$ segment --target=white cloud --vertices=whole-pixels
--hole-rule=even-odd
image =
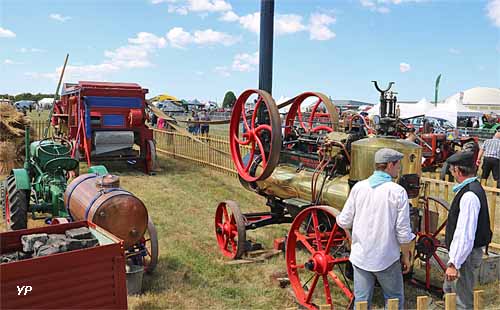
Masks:
[[[278,35],[283,34],[287,34],[294,33],[306,30],[306,27],[302,23],[302,16],[297,15],[293,14],[280,15],[278,14],[275,21],[274,26],[275,33]]]
[[[202,45],[210,45],[219,43],[225,46],[231,45],[237,42],[238,39],[228,34],[222,32],[218,32],[211,29],[207,29],[205,30],[199,30],[194,32],[194,43]]]
[[[210,45],[221,44],[225,46],[231,45],[237,42],[240,39],[225,33],[216,31],[211,29],[201,30],[197,30],[192,34],[186,31],[180,27],[173,27],[167,34],[167,38],[169,43],[173,46],[179,48],[183,48],[190,44],[206,45]]]
[[[202,13],[219,12],[224,12],[232,10],[231,4],[223,0],[184,0],[180,1],[172,0],[153,0],[153,4],[164,2],[170,3],[168,9],[168,13],[176,13],[182,15],[186,15],[190,12]]]
[[[417,3],[429,1],[430,0],[359,0],[359,1],[362,6],[367,8],[374,12],[385,14],[389,13],[391,10],[389,6],[392,5],[400,5],[406,3]]]
[[[219,19],[220,20],[228,22],[234,22],[239,20],[239,16],[235,13],[232,11],[228,11],[224,13]]]
[[[450,48],[448,51],[452,54],[459,55],[457,54],[461,54],[461,51],[457,49],[453,48]]]
[[[173,46],[179,48],[181,48],[187,45],[193,41],[192,35],[188,32],[184,31],[182,27],[175,27],[171,29],[170,29],[166,36],[168,40],[169,43]]]
[[[16,34],[12,31],[8,29],[0,27],[0,38],[12,38],[16,37]]]
[[[255,33],[259,33],[260,27],[260,15],[259,11],[254,13],[243,16],[239,18],[239,22],[242,26],[243,28]]]
[[[219,66],[214,68],[214,72],[221,75],[221,76],[228,77],[231,75],[228,68],[225,66]]]
[[[492,20],[495,26],[500,27],[500,0],[490,0],[487,5],[487,13],[488,17]]]
[[[139,32],[136,38],[130,38],[129,37],[128,42],[133,44],[140,45],[147,48],[161,48],[166,46],[166,39],[163,37],[159,37],[151,33],[145,32]]]
[[[410,64],[409,64],[402,62],[402,64],[401,62],[399,66],[400,68],[400,72],[404,73],[410,71],[411,69],[411,68]]]
[[[310,17],[309,27],[310,37],[311,40],[329,40],[335,38],[336,34],[329,29],[328,26],[336,22],[335,17],[325,14],[313,13]]]
[[[52,19],[63,23],[71,19],[71,17],[67,16],[62,16],[61,14],[55,13],[53,13],[48,16]]]
[[[321,13],[312,13],[309,18],[309,24],[305,25],[303,22],[303,17],[295,14],[278,14],[275,16],[274,27],[274,31],[276,35],[282,35],[291,34],[304,31],[309,31],[311,40],[327,40],[335,38],[336,34],[329,29],[329,25],[334,24],[336,21],[335,17]],[[223,21],[232,22],[237,21],[245,29],[251,32],[258,34],[260,30],[260,13],[258,12],[253,13],[239,17],[236,13],[230,11],[223,14],[219,19]]]
[[[18,50],[22,53],[29,53],[27,52],[36,53],[41,53],[46,52],[46,50],[37,48],[23,48],[25,47],[21,48]]]
[[[105,57],[109,58],[108,63],[119,68],[140,68],[149,67],[152,65],[149,59],[149,51],[145,48],[141,46],[128,45],[128,46],[119,47],[113,51],[106,50],[104,53]]]
[[[5,59],[4,62],[4,64],[9,65],[20,65],[24,63],[14,61],[10,59]]]
[[[260,53],[256,52],[252,54],[244,53],[235,55],[233,62],[231,67],[233,71],[246,72],[248,72],[255,71],[257,64],[258,66],[259,60],[259,54]]]
[[[232,9],[231,5],[227,2],[223,0],[188,0],[188,8],[190,11],[199,12],[219,12],[228,11]]]

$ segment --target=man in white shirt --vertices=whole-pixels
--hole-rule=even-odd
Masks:
[[[492,234],[490,227],[488,204],[486,195],[476,176],[476,169],[473,152],[459,152],[448,158],[447,162],[450,166],[450,171],[459,184],[452,188],[456,195],[452,202],[448,215],[445,237],[445,241],[449,251],[449,257],[443,287],[444,293],[457,293],[457,309],[473,309],[473,290],[478,274],[484,248],[491,242]]]
[[[410,271],[410,242],[416,237],[411,231],[409,212],[409,205],[407,193],[403,187],[393,182],[392,179],[398,176],[403,155],[395,150],[385,148],[376,152],[375,157],[376,172],[367,179],[356,183],[353,187],[341,213],[337,218],[337,224],[345,230],[352,229],[352,242],[350,260],[354,268],[354,288],[355,302],[362,301],[367,301],[370,310],[375,280],[379,282],[384,293],[385,300],[392,298],[399,298],[399,309],[404,309],[404,291],[402,271],[406,273]],[[400,254],[400,248],[402,252],[402,258]]]

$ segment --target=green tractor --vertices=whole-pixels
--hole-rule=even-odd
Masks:
[[[20,169],[13,169],[8,177],[3,183],[0,190],[2,210],[7,223],[7,228],[14,230],[27,228],[27,214],[31,211],[33,219],[36,219],[36,212],[45,214],[49,213],[48,222],[52,218],[56,217],[69,218],[70,216],[64,205],[64,194],[68,180],[72,172],[78,172],[79,162],[71,157],[72,145],[69,140],[59,137],[47,138],[29,143],[29,127],[25,132],[25,160],[24,167]],[[104,166],[91,167],[103,174],[107,173]]]

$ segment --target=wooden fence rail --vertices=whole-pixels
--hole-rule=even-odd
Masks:
[[[444,310],[456,310],[457,307],[456,302],[456,293],[449,293],[444,295]],[[483,298],[484,290],[475,290],[474,293],[474,299],[473,310],[480,310],[484,309]],[[416,310],[429,310],[430,300],[429,296],[418,296],[416,302]],[[386,309],[391,310],[399,310],[399,299],[395,298],[396,299],[388,299]],[[356,310],[368,310],[368,302],[363,301],[355,303]],[[330,310],[332,306],[328,305],[320,305],[318,310]],[[301,308],[294,307],[290,307],[285,310],[296,310]]]

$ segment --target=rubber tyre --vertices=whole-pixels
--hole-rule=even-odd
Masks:
[[[7,192],[9,201],[9,205],[10,225],[6,225],[8,229],[13,230],[26,229],[27,227],[28,200],[27,190],[19,190],[16,188],[16,184],[14,176],[9,176],[7,179]]]

